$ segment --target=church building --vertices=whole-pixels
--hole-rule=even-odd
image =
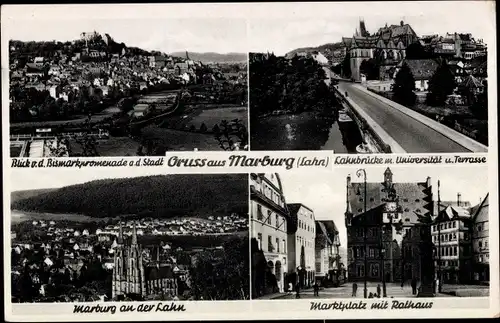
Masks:
[[[135,300],[156,299],[167,299],[176,297],[178,292],[177,287],[177,283],[172,266],[169,264],[161,264],[159,260],[159,253],[157,256],[157,261],[155,262],[148,258],[148,253],[138,244],[136,226],[134,221],[131,241],[130,245],[126,245],[124,241],[122,226],[120,222],[120,231],[114,254],[114,263],[112,279],[112,300],[120,300],[126,298],[131,298]]]

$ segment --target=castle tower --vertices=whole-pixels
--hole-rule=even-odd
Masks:
[[[365,24],[364,19],[360,19],[360,36],[363,37],[368,37],[369,35],[369,33],[367,32]]]

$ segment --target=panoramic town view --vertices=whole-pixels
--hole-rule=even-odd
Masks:
[[[248,150],[247,67],[247,52],[216,53],[217,47],[206,52],[190,52],[188,48],[199,48],[187,41],[177,41],[175,47],[165,45],[162,39],[147,43],[143,49],[140,39],[121,33],[117,36],[106,32],[106,24],[96,25],[96,30],[75,30],[79,23],[72,26],[73,34],[61,33],[37,35],[21,33],[22,39],[15,38],[15,32],[9,43],[9,105],[11,157],[136,156],[162,156],[167,151]],[[206,24],[221,25],[216,28],[207,28],[206,37],[218,37],[215,33],[229,23],[233,31],[226,43],[231,44],[231,37],[246,39],[246,25],[220,21]],[[204,20],[190,22],[194,33],[202,27]],[[182,25],[174,21],[170,27],[171,32],[178,32]],[[209,35],[209,30],[213,30],[215,35]]]
[[[429,19],[412,16],[404,17],[398,15],[379,17],[367,12],[363,17],[352,18],[334,13],[337,22],[317,20],[299,20],[254,21],[250,29],[250,36],[255,44],[249,59],[251,150],[332,150],[336,153],[397,153],[486,152],[488,143],[488,103],[487,68],[488,46],[483,38],[485,34],[473,34],[461,20],[449,18],[446,24],[429,24]],[[309,32],[302,36],[299,25]],[[279,37],[280,42],[272,42],[273,37]],[[271,30],[285,30],[278,34]],[[330,37],[326,27],[332,30]]]
[[[489,193],[480,184],[487,182],[487,168],[479,167],[464,175],[464,169],[445,169],[431,168],[418,174],[406,168],[380,168],[335,170],[335,176],[328,180],[319,175],[252,174],[250,179],[251,199],[252,298],[264,299],[439,297],[481,297],[489,295],[490,268],[489,261]]]
[[[249,299],[248,179],[248,174],[218,175],[151,175],[134,177],[112,176],[109,172],[99,171],[95,181],[87,181],[84,176],[67,176],[63,187],[47,187],[40,181],[11,192],[11,295],[13,303],[167,300],[240,300]],[[49,174],[40,176],[47,181]]]

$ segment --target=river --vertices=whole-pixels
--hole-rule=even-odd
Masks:
[[[269,116],[251,121],[251,140],[250,142],[251,150],[332,150],[336,153],[356,153],[355,147],[362,142],[359,133],[359,131],[353,122],[346,126],[339,127],[339,123],[333,119],[323,117],[319,117],[312,113],[305,112],[298,115],[287,115]]]

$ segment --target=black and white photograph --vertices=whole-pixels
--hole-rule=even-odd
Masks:
[[[320,174],[252,174],[250,179],[251,195],[252,297],[257,299],[392,298],[449,297],[489,297],[490,268],[489,261],[489,193],[485,184],[488,180],[487,167],[451,168],[433,167],[417,169],[409,167],[385,168],[372,167],[365,169],[337,169],[330,178]]]
[[[5,34],[9,39],[9,91],[10,157],[141,156],[162,156],[167,151],[194,151],[246,150],[248,145],[247,71],[246,22],[241,19],[190,18],[184,19],[105,19],[66,20],[62,18],[46,19],[38,16],[24,20],[10,20]],[[51,14],[50,6],[42,9],[45,14]]]
[[[248,174],[213,175],[205,174],[173,175],[148,175],[146,170],[138,170],[133,177],[118,171],[88,169],[76,172],[46,171],[35,176],[27,170],[12,173],[11,212],[11,303],[39,303],[162,300],[249,300]]]
[[[369,153],[417,153],[486,152],[488,144],[488,73],[487,68],[488,46],[486,39],[491,29],[482,7],[473,2],[451,3],[447,5],[430,2],[425,4],[402,2],[382,3],[325,3],[319,7],[312,6],[309,13],[313,18],[254,19],[250,21],[249,38],[252,45],[249,62],[251,150],[332,150],[336,153],[364,154]],[[466,12],[477,18],[464,20],[461,16],[448,13],[452,10]]]

